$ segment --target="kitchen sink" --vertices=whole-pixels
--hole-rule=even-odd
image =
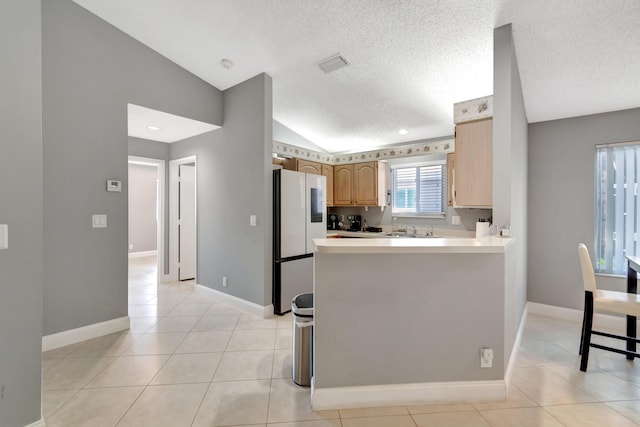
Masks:
[[[408,238],[438,238],[442,236],[440,236],[435,235],[429,236],[425,235],[400,233],[401,232],[389,232],[382,234],[387,237]]]

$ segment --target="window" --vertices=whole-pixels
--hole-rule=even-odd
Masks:
[[[408,167],[407,166],[397,167],[392,170],[393,180],[393,186],[392,195],[393,199],[392,208],[392,214],[403,216],[421,216],[444,215],[444,209],[446,205],[446,165],[443,161],[436,164],[432,163]]]
[[[640,224],[640,208],[638,190],[638,176],[640,172],[640,143],[636,142],[632,144],[611,144],[596,147],[596,178],[595,271],[599,273],[617,275],[626,275],[627,261],[625,255],[639,255],[638,228]]]

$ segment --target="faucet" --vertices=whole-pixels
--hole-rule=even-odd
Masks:
[[[428,230],[425,234],[425,236],[429,237],[433,237],[434,235],[433,225],[427,225],[428,228],[429,226],[429,232]]]
[[[415,236],[417,233],[416,227],[413,224],[411,227],[412,232],[411,235]]]

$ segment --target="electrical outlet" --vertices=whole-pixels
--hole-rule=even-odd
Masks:
[[[493,353],[493,349],[491,348],[481,348],[480,353],[480,367],[483,368],[488,368],[492,367]]]
[[[129,244],[129,250],[133,250],[134,246],[133,244]]]
[[[461,223],[461,217],[459,216],[452,216],[452,225],[460,225]]]
[[[227,286],[228,288],[228,278],[225,276],[224,275],[222,282],[222,286],[226,288]]]

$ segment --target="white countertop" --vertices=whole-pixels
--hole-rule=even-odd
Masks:
[[[316,252],[321,253],[351,254],[364,253],[482,253],[504,253],[513,241],[513,238],[503,238],[492,236],[488,236],[479,239],[471,238],[394,238],[340,239],[327,238],[314,240],[316,247]]]

